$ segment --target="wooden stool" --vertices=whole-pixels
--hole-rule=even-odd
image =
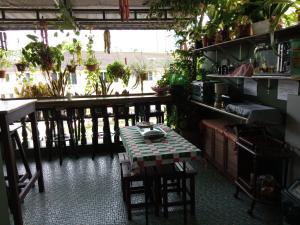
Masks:
[[[153,184],[153,178],[155,174],[153,168],[147,168],[147,174],[146,176],[144,171],[136,170],[132,171],[131,168],[129,158],[127,154],[125,153],[119,153],[119,158],[121,170],[121,180],[122,186],[123,198],[126,204],[127,208],[128,219],[131,220],[132,218],[132,210],[133,208],[137,208],[146,207],[146,219],[148,216],[148,205],[146,201],[142,203],[132,203],[132,195],[145,193],[151,197],[152,203],[154,202],[153,199],[152,189],[151,187]],[[139,182],[143,184],[138,186],[133,186],[134,181],[135,182]],[[155,204],[155,207],[158,207],[158,204]],[[146,188],[145,186],[145,182],[147,182]]]
[[[195,215],[195,178],[196,172],[193,168],[188,162],[184,163],[180,162],[177,162],[173,165],[165,165],[158,169],[158,173],[160,178],[158,183],[156,183],[158,186],[157,190],[162,193],[162,203],[164,215],[166,217],[168,217],[168,207],[173,206],[183,206],[184,210],[184,223],[188,222],[187,221],[187,216],[186,209],[187,205],[190,205],[190,211],[191,215]],[[182,200],[171,202],[168,201],[168,194],[172,192],[176,192],[182,194]],[[189,190],[187,187],[186,180],[189,180]],[[189,199],[188,201],[186,197],[188,193]],[[162,178],[162,186],[160,181]],[[174,179],[176,182],[174,183]]]

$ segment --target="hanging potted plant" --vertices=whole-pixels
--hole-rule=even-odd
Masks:
[[[9,61],[9,52],[7,50],[1,49],[0,50],[0,78],[5,78],[6,74],[6,69],[11,65]]]
[[[132,73],[132,74],[135,78],[135,82],[132,88],[136,89],[139,85],[141,87],[141,91],[143,94],[144,90],[144,81],[147,80],[148,71],[147,69],[147,65],[143,63],[135,63],[130,66]]]
[[[94,41],[93,40],[93,36],[90,35],[88,38],[87,49],[87,58],[85,64],[87,70],[91,72],[97,71],[96,70],[98,66],[98,63],[96,58],[95,51],[93,49],[93,45]]]
[[[66,48],[70,55],[71,55],[71,59],[69,64],[67,64],[67,68],[70,73],[75,73],[76,69],[77,66],[82,64],[82,57],[81,53],[82,47],[80,41],[78,41],[75,37],[72,42],[66,45]]]
[[[114,80],[117,79],[121,79],[123,83],[123,84],[126,88],[128,85],[129,80],[131,71],[130,70],[128,66],[126,66],[122,63],[118,61],[116,61],[111,64],[107,65],[107,76]]]
[[[25,59],[23,55],[22,55],[20,59],[15,65],[18,71],[19,72],[23,73],[26,69],[28,66],[28,64]]]

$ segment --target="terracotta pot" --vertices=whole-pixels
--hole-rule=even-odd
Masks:
[[[228,41],[229,39],[229,32],[228,28],[223,28],[225,29],[221,30],[222,39],[223,43],[224,41]]]
[[[169,89],[169,87],[167,86],[160,87],[158,86],[153,86],[155,87],[151,87],[153,91],[155,91],[158,96],[161,96],[166,95]]]
[[[243,25],[239,25],[238,28],[238,34],[239,32],[238,36],[239,38],[246,37],[250,36],[252,33],[252,28],[251,24],[247,24]]]
[[[15,64],[17,68],[18,71],[20,72],[24,72],[25,71],[27,67],[26,63],[18,63],[16,64]]]
[[[216,44],[219,43],[223,42],[223,37],[221,31],[218,31],[215,36],[215,42]]]
[[[70,73],[75,73],[76,71],[76,69],[77,65],[67,65],[67,68]]]
[[[4,70],[0,70],[0,78],[5,78],[6,76],[6,71]]]
[[[91,72],[94,72],[97,68],[98,65],[96,64],[92,64],[94,65],[86,65],[86,69]]]
[[[208,45],[208,38],[206,34],[202,39],[202,43],[203,47],[207,47]]]

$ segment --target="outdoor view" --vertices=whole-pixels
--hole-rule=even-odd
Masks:
[[[172,60],[172,53],[175,48],[174,31],[160,30],[82,30],[76,34],[72,31],[67,30],[63,32],[56,30],[50,30],[44,33],[44,37],[41,36],[44,30],[36,29],[38,30],[6,31],[7,57],[6,76],[0,79],[0,90],[1,98],[20,97],[69,96],[81,95],[120,94],[125,90],[131,93],[146,93],[153,92],[152,88],[161,77]],[[34,59],[34,52],[39,51],[38,44],[47,40],[49,47],[53,49],[57,61],[54,69],[46,68]],[[61,82],[60,88],[56,86],[55,82]]]

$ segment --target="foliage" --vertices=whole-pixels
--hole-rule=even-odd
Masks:
[[[3,70],[9,67],[10,66],[11,66],[10,60],[11,52],[0,48],[0,70]]]
[[[100,67],[99,69],[98,67],[96,71],[88,71],[87,76],[87,84],[85,90],[86,94],[90,95],[94,94],[99,95],[110,95],[113,91],[113,89],[111,89],[111,86],[114,81],[114,78],[107,74],[106,75],[105,77],[100,75],[101,74]]]
[[[75,19],[72,15],[72,6],[69,0],[65,1],[61,0],[54,0],[56,7],[58,10],[59,11],[57,20],[62,21],[62,23],[56,23],[56,24],[61,31],[64,30],[69,29],[73,30],[77,33],[79,32],[78,29],[78,25],[75,21]]]
[[[69,73],[66,68],[62,69],[62,64],[64,60],[64,46],[61,44],[53,47],[48,46],[41,42],[39,42],[37,37],[33,35],[27,35],[32,41],[28,44],[22,49],[22,53],[24,57],[28,64],[35,67],[39,66],[44,73],[43,73],[46,79],[48,88],[52,96],[63,96],[66,94],[66,90],[69,83]]]
[[[49,90],[47,84],[44,84],[40,82],[41,83],[36,84],[26,83],[24,83],[20,91],[16,88],[14,89],[17,96],[27,98],[34,98],[51,96],[52,93]]]
[[[124,65],[124,64],[118,61],[116,61],[111,64],[107,65],[107,74],[110,78],[114,80],[116,79],[120,79],[122,80],[124,85],[127,86],[129,81],[130,75],[131,72],[129,67]]]
[[[85,62],[85,65],[94,65],[98,64],[96,57],[95,52],[93,49],[93,45],[94,41],[93,38],[94,38],[91,34],[89,37],[88,35],[87,51],[87,58]]]
[[[147,66],[144,62],[140,61],[140,63],[133,63],[130,67],[132,74],[135,78],[135,82],[133,86],[133,88],[137,88],[139,86],[141,87],[141,91],[143,94],[143,82],[147,79],[148,71]]]
[[[82,63],[82,56],[81,52],[82,48],[80,41],[75,38],[73,38],[72,42],[66,44],[65,47],[67,51],[68,51],[72,58],[70,61],[70,65],[74,66],[77,65],[81,65]]]

